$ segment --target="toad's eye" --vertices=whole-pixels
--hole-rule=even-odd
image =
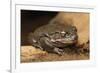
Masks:
[[[66,32],[66,34],[70,35],[71,32],[69,31],[70,32]]]
[[[70,32],[66,32],[65,35],[66,36],[70,35]]]

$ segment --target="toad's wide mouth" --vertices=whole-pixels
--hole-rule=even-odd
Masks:
[[[55,42],[56,44],[56,42],[64,44],[71,44],[77,42],[77,36],[73,36],[71,37],[58,39],[51,39],[51,42]]]
[[[66,44],[69,43],[69,44],[77,42],[75,41],[77,40],[67,39],[56,39],[55,42],[58,42]]]
[[[54,42],[52,43],[55,43],[59,45],[63,44],[64,45],[68,45],[73,44],[77,42],[77,40],[69,40],[63,39],[59,39]]]
[[[67,39],[64,38],[62,39],[51,40],[52,44],[55,46],[59,47],[63,47],[77,43],[77,40]]]

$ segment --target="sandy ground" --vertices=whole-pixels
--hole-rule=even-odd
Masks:
[[[70,53],[66,53],[61,56],[57,55],[58,54],[48,53],[44,51],[42,51],[31,46],[21,46],[21,61],[22,63],[35,62],[39,62],[52,61],[62,61],[75,60],[88,60],[89,59],[89,55],[81,54]]]

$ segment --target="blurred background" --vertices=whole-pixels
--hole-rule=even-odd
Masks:
[[[21,45],[30,45],[30,43],[28,41],[28,36],[30,32],[34,32],[34,30],[43,25],[49,24],[47,23],[58,14],[58,12],[44,11],[40,11],[26,10],[21,10]]]

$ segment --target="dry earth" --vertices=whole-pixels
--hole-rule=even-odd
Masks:
[[[48,53],[44,51],[38,50],[40,49],[35,49],[34,47],[30,46],[22,46],[21,49],[21,61],[22,63],[35,62],[39,62],[52,61],[62,61],[75,60],[88,60],[89,59],[89,55],[82,54],[68,53],[63,54],[65,55],[60,56],[56,54],[50,53]]]

